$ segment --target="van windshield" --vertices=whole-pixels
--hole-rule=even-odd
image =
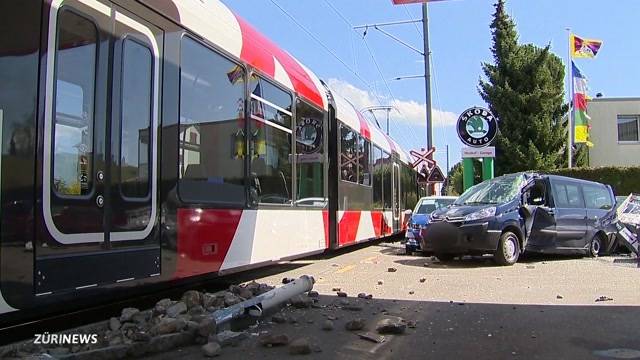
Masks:
[[[470,188],[459,197],[453,205],[474,205],[497,204],[508,202],[516,198],[524,182],[524,178],[521,174],[519,175],[504,176],[483,182]]]

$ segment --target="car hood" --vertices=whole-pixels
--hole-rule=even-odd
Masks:
[[[464,205],[460,206],[452,206],[445,208],[439,209],[433,212],[431,216],[440,218],[447,217],[453,218],[456,217],[463,217],[469,214],[476,212],[485,208],[493,207],[497,205]]]
[[[426,225],[428,221],[429,217],[429,215],[425,214],[415,214],[411,216],[411,221],[413,224],[422,225]]]

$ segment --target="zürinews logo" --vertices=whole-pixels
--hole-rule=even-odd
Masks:
[[[471,147],[483,147],[489,145],[494,139],[497,134],[498,126],[497,120],[488,109],[474,107],[464,111],[458,119],[457,126],[458,135],[463,143]]]

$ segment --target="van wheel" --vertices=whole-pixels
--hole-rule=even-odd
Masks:
[[[501,235],[499,243],[493,258],[496,263],[503,266],[512,265],[516,263],[520,254],[520,243],[518,238],[516,234],[510,231],[506,231]]]
[[[601,237],[597,234],[592,240],[589,247],[589,256],[594,258],[597,257],[602,250],[603,243]]]

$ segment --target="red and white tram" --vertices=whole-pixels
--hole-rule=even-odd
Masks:
[[[415,175],[406,152],[305,67],[216,0],[23,0],[0,2],[0,95],[1,158],[0,317],[4,323],[112,299],[194,278],[219,275],[333,249],[401,232],[401,209],[413,208],[418,196]]]

